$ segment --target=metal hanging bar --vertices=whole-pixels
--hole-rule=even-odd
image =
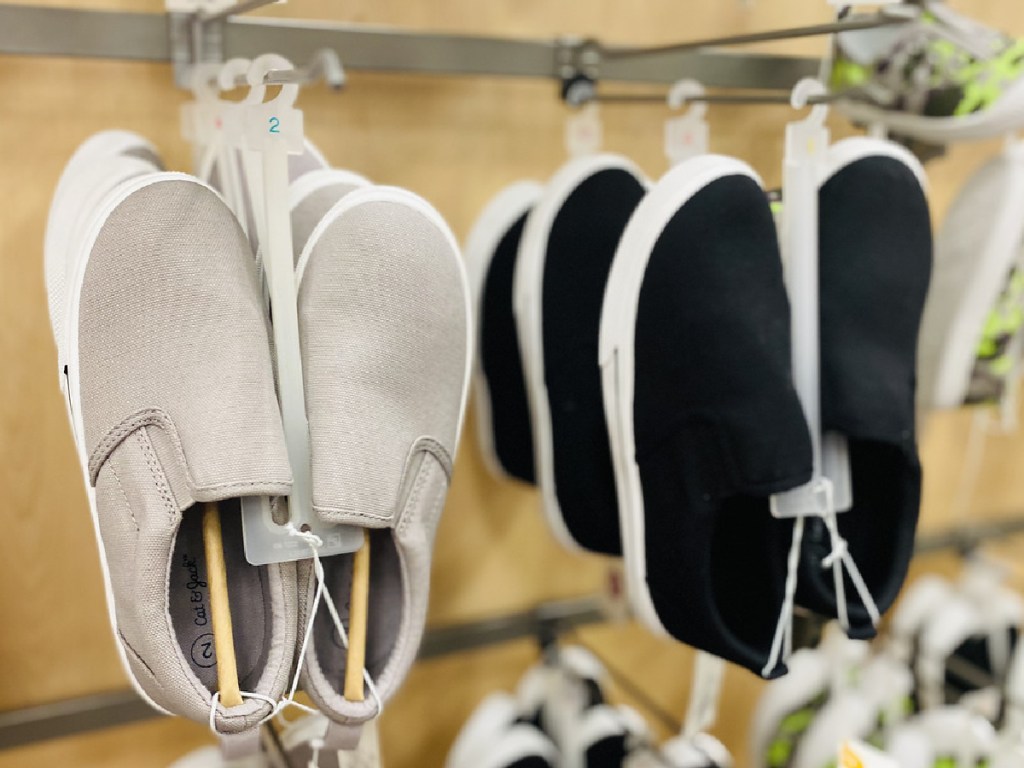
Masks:
[[[915,7],[901,5],[884,8],[873,14],[834,22],[803,27],[783,29],[655,46],[639,47],[609,47],[594,41],[604,59],[626,59],[672,53],[692,52],[702,49],[743,45],[829,35],[849,31],[864,30],[902,24],[915,19],[920,12]]]
[[[687,98],[687,103],[700,103],[734,105],[787,105],[791,103],[791,93],[781,91],[776,93],[769,92],[755,93],[722,93],[706,94]],[[665,104],[667,99],[665,94],[649,93],[651,94],[607,93],[597,92],[592,99],[598,103],[623,104]],[[825,104],[840,100],[855,97],[853,91],[840,94],[828,94],[824,96],[808,98],[808,105]]]
[[[449,75],[468,75],[560,79],[564,62],[582,42],[578,39],[524,39],[420,32],[389,28],[313,21],[235,16],[199,24],[210,37],[201,47],[205,54],[225,59],[240,56],[250,58],[272,50],[294,61],[305,61],[313,51],[328,47],[341,55],[347,69]],[[174,62],[181,70],[192,64],[192,15],[71,9],[0,3],[0,54]],[[634,59],[612,59],[601,63],[601,79],[668,84],[686,74],[713,88],[788,89],[801,78],[814,75],[819,67],[816,58],[703,50],[686,53],[657,53]],[[183,73],[178,84],[188,85]]]
[[[323,49],[316,53],[311,61],[307,66],[297,69],[275,69],[269,70],[262,80],[264,85],[286,85],[290,84],[307,85],[322,80],[332,89],[339,90],[344,87],[346,80],[345,72],[337,55],[332,49]],[[246,77],[243,75],[236,78],[233,84],[237,87],[248,87],[249,83]]]
[[[198,14],[198,20],[202,23],[214,22],[226,19],[232,16],[239,15],[277,2],[277,0],[247,0],[244,2],[240,2],[232,6],[216,12],[209,12],[203,11]]]

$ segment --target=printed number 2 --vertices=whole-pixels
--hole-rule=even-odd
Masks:
[[[276,117],[270,117],[269,120],[270,129],[269,127],[269,133],[275,134],[279,133],[280,120]]]

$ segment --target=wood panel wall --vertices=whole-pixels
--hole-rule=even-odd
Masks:
[[[5,190],[0,208],[0,470],[3,533],[0,537],[0,711],[126,686],[109,633],[91,524],[57,382],[43,286],[42,239],[50,197],[64,163],[79,142],[95,131],[115,127],[138,130],[158,144],[170,168],[187,169],[190,154],[178,134],[178,107],[186,97],[172,86],[169,67],[156,64],[0,57],[0,182]],[[504,185],[523,178],[545,179],[566,159],[561,136],[567,112],[558,101],[554,83],[501,79],[353,74],[342,96],[315,87],[301,96],[309,134],[337,166],[355,170],[378,182],[405,186],[431,199],[463,238],[483,204]],[[459,454],[454,485],[437,541],[430,619],[436,625],[523,609],[542,600],[593,593],[606,579],[607,563],[561,552],[543,525],[535,492],[488,477],[479,457],[471,419]],[[824,0],[722,0],[702,4],[665,0],[570,2],[566,0],[351,0],[297,0],[268,14],[502,35],[545,36],[573,32],[624,42],[650,43],[816,22],[830,17]],[[419,665],[383,719],[384,750],[391,768],[438,765],[461,724],[480,698],[496,688],[510,688],[537,653],[526,641]],[[0,767],[70,763],[82,766],[161,766],[209,737],[200,726],[164,720],[0,754]],[[586,629],[579,634],[669,712],[681,717],[687,699],[691,652],[628,625]],[[782,107],[712,107],[712,149],[746,159],[773,185],[779,184],[783,128],[791,113]],[[971,416],[954,414],[932,420],[924,439],[926,482],[924,528],[938,529],[952,521]],[[1013,435],[992,437],[970,515],[1005,515],[1024,508],[1024,441]],[[660,146],[664,109],[657,106],[605,107],[606,147],[632,157],[654,178],[666,169]],[[998,141],[959,147],[928,167],[937,219],[969,172],[998,149]],[[761,683],[747,673],[730,670],[717,733],[742,756],[748,719]],[[1024,34],[1024,11],[1015,0],[960,0],[976,17]],[[81,5],[160,11],[159,1],[96,0]],[[807,40],[771,48],[813,55],[822,52],[823,40]],[[950,558],[931,558],[915,569],[955,568]],[[832,120],[837,136],[851,132],[840,120]],[[1010,542],[1003,547],[1016,557],[1022,549]]]

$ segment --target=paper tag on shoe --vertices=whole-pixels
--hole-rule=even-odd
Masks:
[[[882,752],[860,741],[847,741],[840,745],[838,756],[838,768],[899,768],[898,764],[894,759]]]

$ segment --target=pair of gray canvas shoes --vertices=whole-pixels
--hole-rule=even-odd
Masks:
[[[213,189],[188,175],[163,172],[156,151],[143,138],[124,132],[104,132],[84,143],[66,168],[50,211],[45,254],[48,294],[60,375],[97,534],[112,625],[123,664],[140,695],[157,709],[211,724],[229,751],[241,753],[255,745],[258,728],[286,693],[300,660],[302,686],[330,722],[328,741],[348,744],[398,688],[415,658],[425,621],[433,540],[448,488],[465,405],[470,347],[468,286],[454,239],[442,219],[425,201],[403,190],[373,186],[353,175],[322,169],[298,177],[292,187],[301,342],[310,433],[314,511],[325,521],[369,528],[373,546],[366,667],[376,691],[363,702],[349,702],[342,695],[346,655],[325,605],[311,617],[316,582],[310,561],[252,567],[244,557],[238,499],[248,496],[287,497],[292,481],[275,387],[269,323],[252,248],[231,211]],[[202,503],[220,505],[242,705],[228,708],[216,702],[217,678],[201,525]],[[352,555],[323,558],[325,582],[345,620]],[[313,621],[312,638],[302,660],[296,659],[308,622]]]

